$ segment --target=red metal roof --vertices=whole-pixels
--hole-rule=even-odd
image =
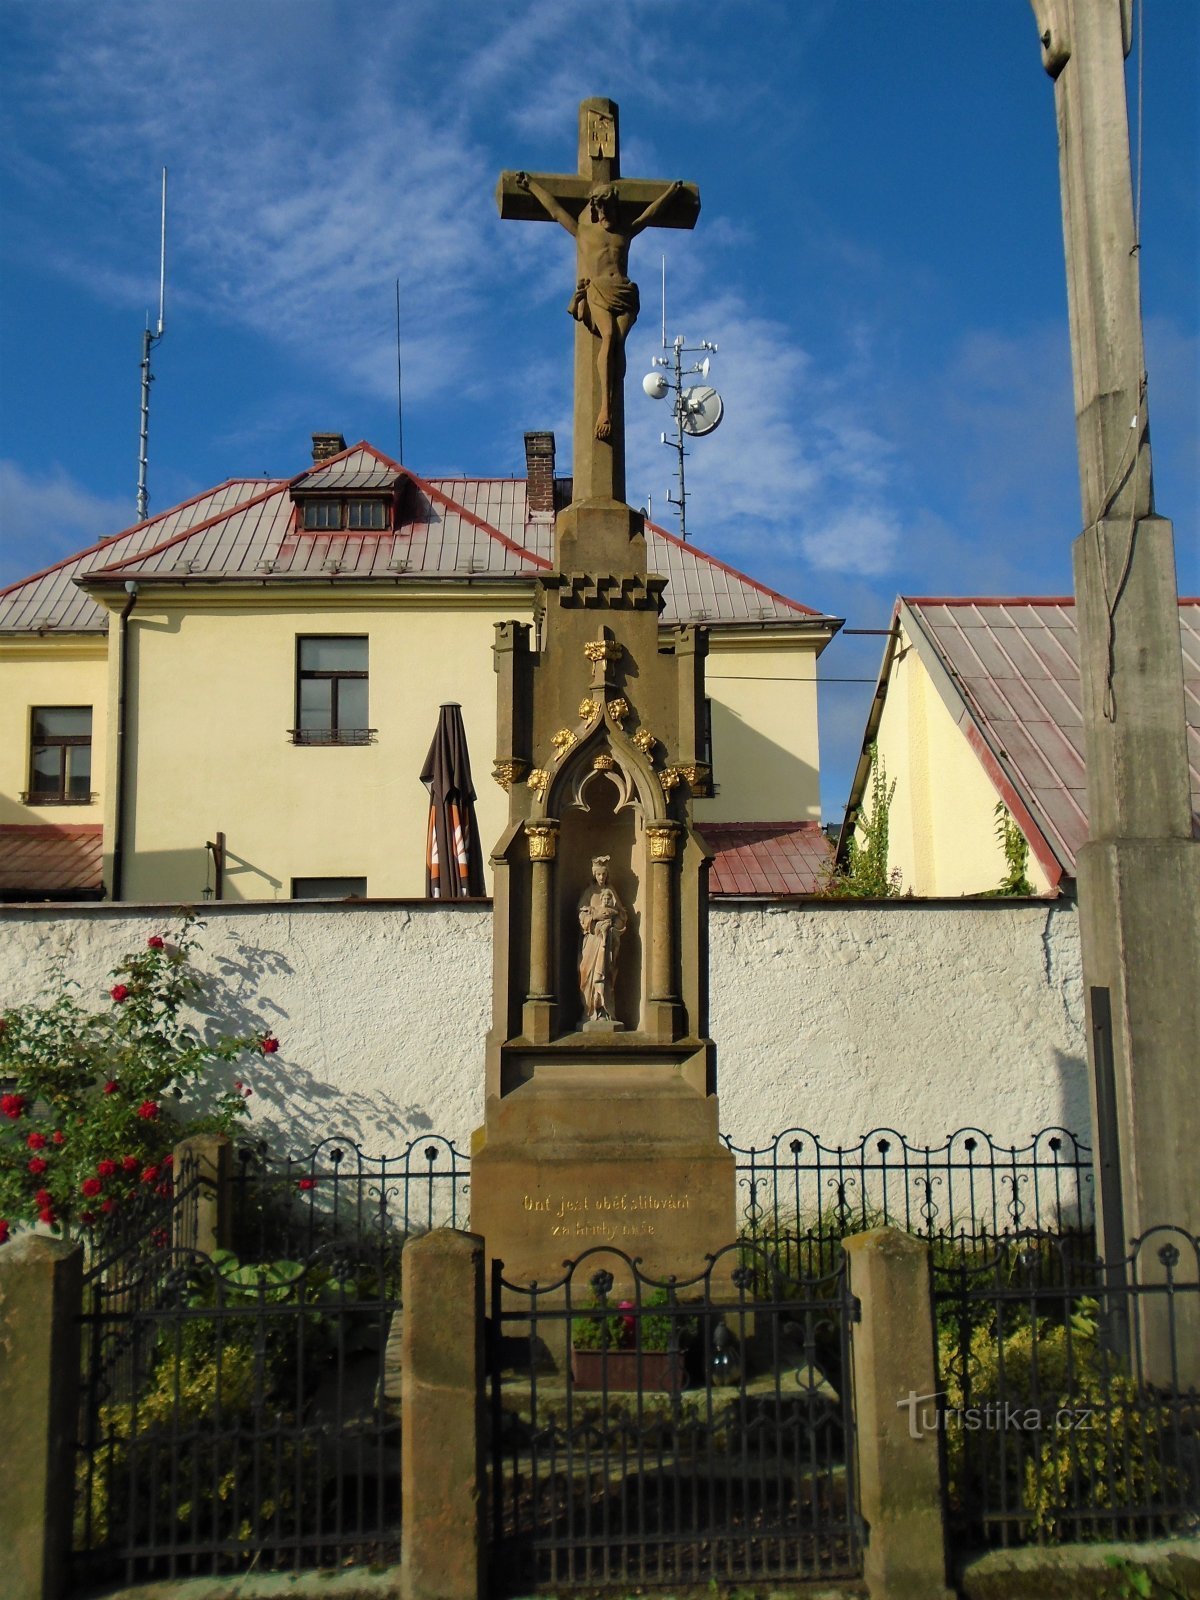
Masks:
[[[915,627],[915,643],[931,649],[960,696],[974,726],[966,732],[998,785],[1011,784],[1018,804],[1027,810],[1065,871],[1074,874],[1077,851],[1087,837],[1086,782],[1075,604],[1071,597],[1006,599],[904,598],[903,602]],[[1200,598],[1180,598],[1179,610],[1193,811],[1200,814]]]
[[[0,631],[105,631],[106,610],[79,586],[86,580],[254,581],[263,585],[308,578],[330,583],[376,580],[392,586],[407,580],[501,578],[530,582],[553,563],[553,519],[529,512],[525,479],[423,479],[363,441],[287,479],[234,480],[0,591]],[[775,592],[651,524],[647,524],[648,565],[669,579],[663,625],[694,621],[712,624],[815,623],[835,628],[838,622]],[[397,526],[384,532],[304,531],[296,502],[308,492],[351,493],[397,485]]]
[[[0,896],[10,899],[24,895],[98,896],[102,888],[101,870],[103,829],[100,824],[45,825],[0,825]]]
[[[767,823],[698,823],[698,831],[714,854],[708,887],[712,895],[811,895],[821,891],[832,859],[832,848],[817,821]]]

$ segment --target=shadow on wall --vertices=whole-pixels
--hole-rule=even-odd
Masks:
[[[123,903],[163,903],[180,902],[203,908],[205,887],[214,888],[214,867],[203,836],[191,847],[171,850],[147,851],[137,849],[135,828],[131,827],[123,874]],[[290,885],[243,857],[227,843],[226,850],[223,899],[230,902],[286,899],[290,898]]]
[[[1074,1130],[1087,1130],[1091,1128],[1091,1101],[1089,1083],[1089,1065],[1086,1058],[1070,1055],[1055,1046],[1054,1051],[1054,1067],[1060,1087],[1061,1119],[1064,1126]]]
[[[280,1051],[263,1057],[252,1069],[229,1067],[231,1079],[240,1071],[252,1079],[253,1123],[244,1126],[281,1154],[297,1154],[334,1134],[356,1142],[369,1154],[390,1154],[417,1135],[435,1131],[428,1113],[418,1104],[404,1105],[382,1093],[365,1093],[329,1083],[287,1054],[288,1010],[271,996],[280,979],[296,980],[296,970],[284,952],[241,940],[232,940],[221,951],[205,951],[207,964],[216,970],[204,975],[197,1005],[206,1039],[225,1034],[283,1036]],[[199,1116],[213,1108],[201,1092],[192,1101]],[[380,1147],[386,1129],[386,1148]]]
[[[785,808],[787,820],[819,815],[819,781],[817,769],[785,746],[748,722],[739,712],[715,699],[711,703],[711,729],[713,773],[718,795],[746,789],[760,797],[765,775],[770,774],[771,787],[776,794],[790,797]],[[703,801],[697,812],[698,820],[706,820]],[[758,813],[752,813],[756,820],[766,820]]]

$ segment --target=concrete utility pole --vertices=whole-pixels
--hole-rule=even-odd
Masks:
[[[1172,527],[1154,508],[1124,65],[1130,46],[1132,0],[1032,0],[1045,65],[1054,82],[1084,530],[1073,545],[1091,834],[1078,859],[1078,880],[1093,1084],[1093,1120],[1100,1162],[1102,1248],[1110,1257],[1123,1254],[1129,1239],[1163,1223],[1200,1231],[1200,873],[1200,846],[1193,838]]]

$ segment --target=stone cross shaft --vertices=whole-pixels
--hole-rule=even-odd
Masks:
[[[629,241],[647,226],[693,228],[699,211],[699,195],[695,185],[620,177],[618,107],[610,100],[595,97],[580,103],[577,174],[534,174],[505,170],[497,187],[497,201],[502,219],[557,222],[576,238],[576,268],[573,297],[566,309],[575,320],[573,465],[575,502],[625,502],[623,384],[625,368],[625,339],[638,314],[638,289],[628,279]]]

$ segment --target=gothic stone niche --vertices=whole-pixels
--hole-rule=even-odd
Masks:
[[[644,872],[640,860],[644,836],[639,809],[634,802],[621,803],[621,786],[609,770],[590,770],[578,787],[579,801],[563,808],[559,849],[556,988],[559,1002],[558,1033],[575,1032],[587,1018],[580,988],[580,955],[585,936],[581,923],[581,899],[594,897],[593,860],[608,857],[608,884],[625,912],[616,955],[616,978],[611,1019],[621,1030],[638,1031],[641,1025],[643,991],[642,929],[645,915]]]

